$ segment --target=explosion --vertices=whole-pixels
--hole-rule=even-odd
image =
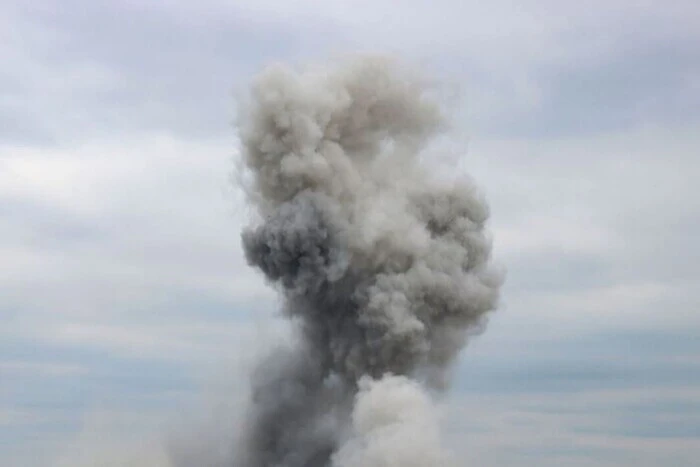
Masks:
[[[270,354],[253,375],[252,397],[241,443],[235,451],[234,467],[349,467],[398,466],[432,467],[447,465],[448,457],[441,446],[431,393],[446,388],[451,367],[470,334],[496,306],[503,277],[490,263],[491,240],[484,227],[490,211],[468,176],[440,177],[433,168],[429,144],[447,128],[448,119],[423,82],[388,59],[372,57],[341,64],[297,71],[281,66],[268,68],[255,80],[239,124],[242,149],[241,182],[256,216],[241,237],[248,264],[260,270],[284,297],[283,312],[292,322],[297,338],[295,347]]]

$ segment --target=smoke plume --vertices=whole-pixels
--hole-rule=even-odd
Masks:
[[[434,174],[429,144],[448,127],[445,115],[422,80],[384,58],[362,58],[335,66],[296,71],[282,66],[271,67],[256,78],[239,125],[243,150],[241,180],[256,219],[242,234],[242,243],[249,264],[259,269],[284,297],[283,311],[296,328],[295,346],[274,352],[259,366],[253,377],[252,398],[240,446],[236,450],[235,467],[309,467],[440,466],[449,462],[440,444],[430,393],[444,389],[453,363],[471,330],[480,328],[488,311],[495,309],[502,277],[489,265],[491,242],[484,228],[490,212],[468,177],[441,177]]]

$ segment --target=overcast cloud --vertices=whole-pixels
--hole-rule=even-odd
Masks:
[[[244,383],[230,380],[243,342],[265,340],[277,301],[258,274],[246,267],[237,236],[247,214],[229,180],[237,150],[234,95],[243,91],[252,74],[270,61],[311,62],[355,52],[390,52],[418,64],[461,95],[456,124],[465,146],[460,162],[484,190],[492,207],[496,257],[509,269],[502,307],[465,352],[446,409],[444,428],[463,465],[514,466],[695,465],[700,454],[700,190],[700,4],[693,0],[564,2],[548,0],[474,2],[453,0],[361,1],[187,1],[78,0],[31,2],[7,0],[0,4],[0,436],[0,466],[92,465],[80,445],[123,452],[164,433],[173,416],[193,407],[207,394]]]

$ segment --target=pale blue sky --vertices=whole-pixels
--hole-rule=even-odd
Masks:
[[[311,62],[352,52],[390,52],[420,64],[430,73],[461,92],[458,123],[468,144],[461,162],[486,192],[492,208],[496,257],[509,269],[502,307],[465,351],[444,406],[446,439],[464,466],[693,466],[700,455],[700,189],[700,4],[693,0],[565,2],[546,0],[476,2],[449,0],[366,1],[185,1],[77,0],[30,2],[8,0],[0,5],[0,450],[0,465],[13,467],[63,466],[124,465],[112,452],[147,459],[144,446],[185,436],[190,425],[226,435],[225,409],[243,396],[245,364],[282,324],[270,322],[277,302],[260,277],[245,266],[237,236],[246,214],[228,180],[236,147],[234,99],[255,72],[270,61]]]

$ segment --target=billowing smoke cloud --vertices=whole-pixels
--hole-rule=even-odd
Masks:
[[[235,467],[307,467],[440,466],[448,461],[440,446],[430,392],[445,388],[448,372],[471,330],[482,326],[485,315],[495,308],[502,277],[489,264],[491,241],[484,229],[488,208],[468,177],[438,177],[433,171],[429,145],[446,127],[446,118],[422,81],[387,59],[362,58],[330,68],[322,67],[298,72],[280,66],[267,69],[256,79],[240,123],[243,151],[241,179],[257,219],[241,236],[248,263],[259,269],[284,297],[284,312],[297,328],[296,346],[271,354],[254,375],[251,402],[242,443],[236,450]]]

